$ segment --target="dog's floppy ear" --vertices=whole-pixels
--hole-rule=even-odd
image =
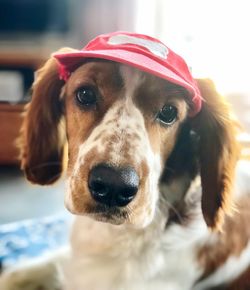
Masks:
[[[32,89],[32,97],[31,101],[27,106],[21,131],[19,145],[21,148],[21,167],[25,172],[27,179],[33,183],[43,184],[48,184],[52,183],[59,178],[62,170],[62,160],[64,140],[59,128],[62,115],[62,110],[60,98],[61,89],[65,82],[59,79],[59,78],[57,61],[52,57],[44,64],[44,66],[36,72],[35,79]],[[64,48],[59,51],[62,52],[71,51],[72,49],[68,48]]]
[[[202,212],[207,225],[213,229],[220,229],[222,225],[225,212],[229,214],[232,207],[232,185],[234,177],[234,172],[239,153],[239,146],[236,139],[237,126],[230,113],[230,109],[226,101],[217,91],[212,81],[208,79],[201,79],[197,81],[203,100],[203,106],[201,111],[193,120],[194,129],[200,135],[200,146],[199,150],[200,162],[200,169],[202,188]]]

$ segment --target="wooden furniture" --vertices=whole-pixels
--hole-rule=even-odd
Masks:
[[[22,113],[23,113],[25,104],[15,104],[0,102],[0,139],[1,137],[0,146],[0,164],[18,164],[19,162],[18,158],[19,154],[19,151],[16,145],[16,139],[18,138],[21,126],[22,120]],[[0,55],[0,67],[5,68],[12,69],[17,67],[24,68],[28,68],[34,71],[44,62],[46,58],[50,53],[47,51],[40,51],[29,49],[22,49],[18,48],[14,50],[8,49],[3,49],[1,46]]]
[[[19,134],[20,129],[22,120],[22,114],[24,109],[24,105],[22,104],[15,105],[0,103],[0,134],[1,138],[0,147],[0,164],[18,164],[18,157],[19,153],[16,144],[16,140]]]

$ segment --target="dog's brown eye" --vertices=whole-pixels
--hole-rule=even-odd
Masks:
[[[177,108],[171,105],[165,105],[158,114],[157,117],[158,120],[165,125],[171,125],[176,121],[177,117]]]
[[[92,107],[96,105],[97,99],[96,93],[94,89],[90,87],[82,87],[77,90],[75,94],[77,102],[82,106],[87,109]]]

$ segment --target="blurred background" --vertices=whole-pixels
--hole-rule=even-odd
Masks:
[[[14,260],[10,256],[10,250],[20,254],[20,248],[30,247],[23,235],[23,230],[29,237],[29,231],[38,230],[40,236],[48,235],[42,229],[49,226],[51,222],[48,218],[55,215],[61,217],[66,215],[63,205],[63,198],[64,186],[62,181],[51,187],[41,187],[28,184],[19,169],[17,159],[18,153],[14,145],[14,141],[18,135],[21,122],[21,114],[29,98],[29,89],[33,81],[34,72],[48,57],[52,52],[63,46],[70,46],[74,48],[81,48],[90,40],[99,34],[119,30],[125,30],[148,34],[161,40],[185,58],[195,77],[208,77],[214,80],[220,92],[226,95],[232,105],[246,132],[241,134],[240,139],[246,146],[250,146],[250,31],[249,0],[110,0],[0,0],[0,158],[0,225],[0,263],[9,256],[9,262]],[[21,227],[6,227],[6,224],[24,220],[22,235],[12,234]],[[53,230],[51,243],[55,245],[54,236],[62,234],[57,225],[57,231]],[[31,229],[29,222],[34,221],[36,226]],[[43,226],[37,226],[42,220]]]

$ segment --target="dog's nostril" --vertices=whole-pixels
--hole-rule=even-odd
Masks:
[[[101,193],[102,195],[106,195],[108,193],[108,189],[106,185],[101,181],[97,180],[93,181],[90,184],[91,190]]]
[[[135,170],[131,167],[113,167],[109,165],[105,164],[99,164],[92,169],[89,176],[89,180],[88,184],[90,192],[94,200],[106,205],[111,206],[117,206],[121,207],[126,205],[133,200],[138,190],[139,184],[139,178]]]
[[[133,199],[135,195],[134,193],[136,193],[134,189],[132,188],[126,191],[119,193],[116,198],[117,203],[121,206],[128,204]]]

